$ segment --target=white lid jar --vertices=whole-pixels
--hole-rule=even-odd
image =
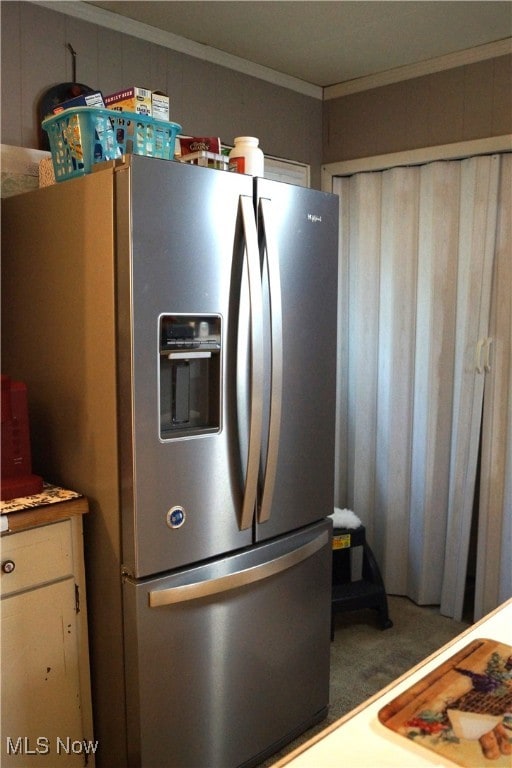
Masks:
[[[234,146],[229,155],[229,159],[230,169],[240,173],[263,177],[264,173],[264,155],[262,151],[259,147],[259,139],[254,137],[244,136],[234,138]]]

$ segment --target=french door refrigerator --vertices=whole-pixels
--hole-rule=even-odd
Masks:
[[[3,372],[27,383],[30,403],[34,469],[48,480],[86,493],[91,507],[84,524],[97,766],[152,768],[231,768],[255,765],[327,714],[329,690],[331,527],[326,518],[333,510],[338,199],[332,195],[263,179],[135,156],[97,167],[91,175],[3,200]]]

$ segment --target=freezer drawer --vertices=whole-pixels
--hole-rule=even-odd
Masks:
[[[303,530],[213,562],[158,579],[124,583],[127,689],[129,765],[133,768],[229,768],[255,764],[324,716],[327,712],[329,685],[331,527],[324,520]]]

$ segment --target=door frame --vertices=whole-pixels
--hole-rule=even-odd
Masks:
[[[351,175],[359,172],[383,170],[394,167],[421,164],[441,160],[461,159],[470,156],[512,151],[512,134],[507,134],[481,139],[453,143],[445,145],[437,145],[404,151],[348,160],[323,165],[321,171],[322,191],[332,192],[334,177]]]

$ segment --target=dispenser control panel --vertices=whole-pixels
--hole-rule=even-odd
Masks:
[[[220,349],[220,317],[214,316],[172,316],[166,315],[161,317],[160,332],[161,351],[171,350],[179,348],[192,349],[198,349],[202,347],[209,349]]]

